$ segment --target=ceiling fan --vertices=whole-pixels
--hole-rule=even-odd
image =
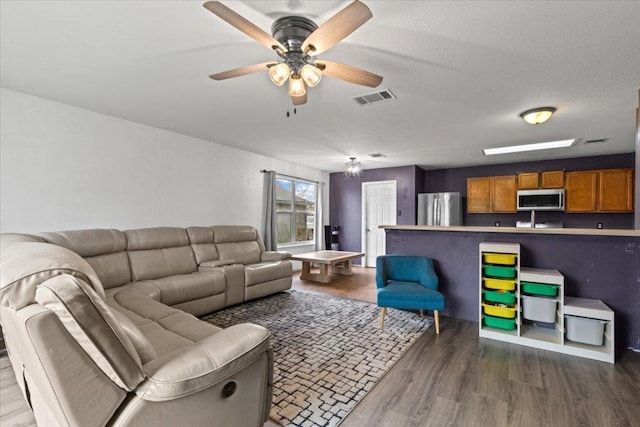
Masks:
[[[308,18],[300,16],[287,16],[277,19],[272,25],[272,36],[218,1],[207,1],[203,6],[217,16],[276,53],[282,60],[261,63],[221,72],[208,76],[215,80],[223,80],[268,70],[270,78],[276,85],[281,86],[289,79],[289,94],[294,105],[300,105],[307,102],[307,87],[315,87],[325,75],[353,83],[370,87],[376,87],[382,82],[383,77],[353,66],[315,58],[315,56],[328,50],[357,29],[373,16],[369,8],[359,0],[355,0],[320,26]]]

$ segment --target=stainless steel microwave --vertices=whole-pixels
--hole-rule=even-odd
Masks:
[[[565,189],[540,189],[538,190],[517,190],[517,210],[520,211],[542,210],[553,211],[565,211]]]

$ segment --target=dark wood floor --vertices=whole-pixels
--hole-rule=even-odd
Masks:
[[[426,332],[369,393],[343,422],[340,427],[403,426],[560,426],[640,426],[640,354],[627,351],[619,357],[615,365],[479,338],[476,323],[452,318],[441,317],[441,335],[436,336],[433,328]],[[375,301],[375,288],[372,269],[356,269],[353,278],[335,276],[331,284],[325,285],[301,281],[298,276],[294,276],[294,289],[318,292],[367,301]],[[34,426],[32,417],[20,394],[7,359],[0,359],[0,426]]]

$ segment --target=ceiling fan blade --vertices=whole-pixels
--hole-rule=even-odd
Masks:
[[[283,53],[287,52],[286,48],[269,34],[264,31],[248,20],[218,1],[208,1],[202,5],[217,16],[266,47],[270,49],[279,50]]]
[[[307,101],[307,93],[304,94],[304,95],[297,97],[291,97],[293,105],[301,105],[306,103]]]
[[[302,46],[302,50],[310,55],[317,55],[329,49],[353,32],[367,21],[373,16],[369,8],[364,4],[357,0],[340,11],[324,23],[309,36],[304,42]]]
[[[278,64],[276,62],[267,62],[263,63],[257,64],[234,69],[219,73],[214,74],[209,76],[212,80],[223,80],[236,77],[268,70],[269,66]]]
[[[323,70],[323,74],[332,77],[340,79],[348,82],[370,87],[377,87],[382,81],[384,77],[353,66],[324,60],[318,60],[314,63]]]

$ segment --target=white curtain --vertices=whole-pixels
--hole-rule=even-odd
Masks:
[[[316,205],[315,224],[315,251],[325,250],[324,239],[324,232],[323,209],[323,199],[324,183],[320,181],[317,185]]]
[[[265,216],[264,230],[263,234],[264,238],[264,242],[266,250],[273,251],[277,250],[277,229],[276,206],[276,171],[265,171],[265,186],[264,184],[265,192],[265,205],[266,209]]]

